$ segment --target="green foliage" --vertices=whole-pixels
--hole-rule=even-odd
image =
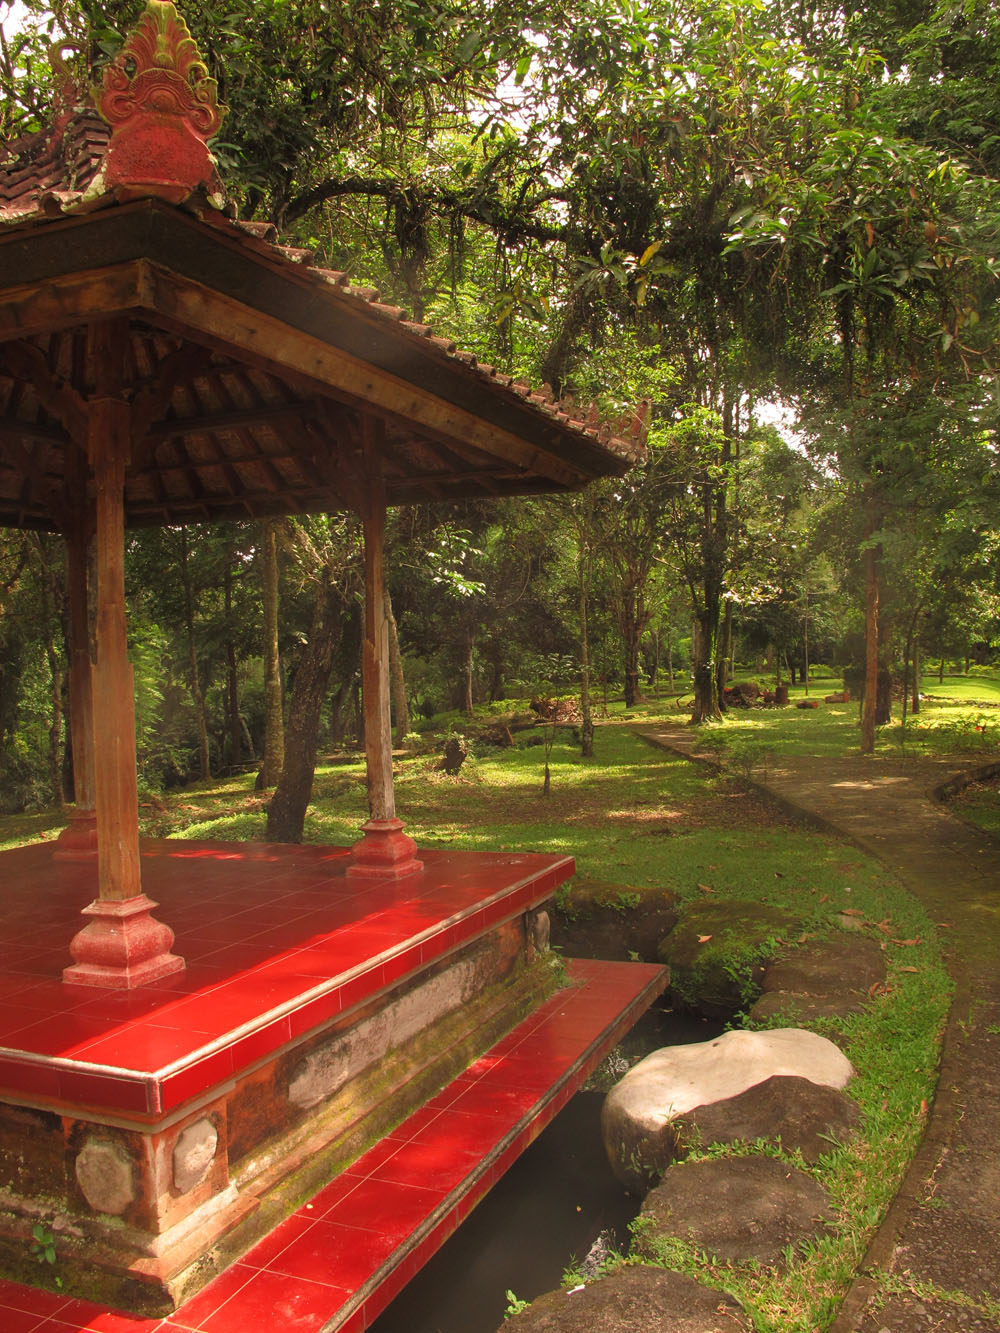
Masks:
[[[506,1298],[506,1305],[504,1313],[504,1318],[509,1318],[521,1312],[529,1307],[530,1303],[529,1301],[519,1299],[513,1291],[509,1289],[505,1292]]]
[[[33,1224],[32,1231],[31,1251],[37,1262],[54,1266],[57,1260],[56,1241],[50,1225],[40,1221]]]

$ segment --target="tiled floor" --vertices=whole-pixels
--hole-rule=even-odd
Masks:
[[[154,1118],[488,929],[543,900],[573,872],[572,857],[438,851],[423,853],[424,871],[399,882],[366,883],[345,878],[345,848],[212,842],[152,841],[143,843],[143,889],[159,906],[155,915],[176,930],[175,951],[187,960],[187,970],[130,993],[62,983],[71,936],[86,922],[79,912],[94,898],[94,867],[52,860],[52,844],[37,844],[0,853],[0,1097],[6,1091]]]
[[[664,987],[664,969],[641,964],[572,961],[569,965],[570,987],[561,990],[424,1107],[326,1187],[169,1319],[136,1319],[75,1300],[9,1283],[0,1283],[0,1330],[4,1333],[242,1333],[269,1328],[285,1333],[361,1333],[399,1292],[560,1109],[604,1055]]]

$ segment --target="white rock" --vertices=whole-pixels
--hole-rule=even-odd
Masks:
[[[808,1030],[790,1028],[761,1031],[730,1031],[710,1042],[669,1047],[655,1051],[634,1066],[608,1094],[608,1101],[628,1104],[631,1114],[653,1129],[700,1106],[736,1096],[775,1075],[796,1076],[841,1090],[853,1075],[852,1065],[833,1042]]]
[[[775,1075],[797,1076],[841,1091],[855,1071],[835,1043],[808,1030],[787,1028],[763,1031],[731,1031],[710,1042],[658,1049],[634,1066],[607,1094],[602,1112],[602,1128],[609,1159],[618,1176],[634,1190],[648,1169],[662,1170],[673,1155],[673,1139],[667,1128],[670,1122],[698,1107],[732,1098]]]

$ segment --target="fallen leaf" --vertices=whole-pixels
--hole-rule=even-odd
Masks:
[[[713,893],[716,891],[708,885],[698,883],[697,886],[698,889],[705,893]]]
[[[893,938],[890,940],[894,944],[907,947],[919,945],[921,942],[921,937],[909,939],[904,940]]]
[[[842,914],[845,915],[863,917],[865,914],[863,910],[850,908],[842,908]]]
[[[711,934],[706,935],[699,935],[697,938],[699,943],[704,943],[709,941],[713,938]]]
[[[900,972],[911,973],[917,973],[921,970],[914,966],[905,966],[898,969]]]
[[[776,878],[782,879],[785,877],[783,872],[775,871],[773,876]]]
[[[928,1111],[928,1103],[925,1097],[921,1102],[920,1107],[920,1115],[927,1115]]]

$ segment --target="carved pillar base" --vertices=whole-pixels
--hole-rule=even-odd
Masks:
[[[72,939],[70,950],[75,962],[63,971],[63,980],[71,983],[118,989],[127,989],[150,984],[184,968],[184,959],[169,952],[174,936],[170,928],[152,917],[151,912],[157,905],[143,893],[123,901],[98,899],[82,910],[83,914],[95,918]]]
[[[422,862],[413,855],[416,849],[415,841],[404,833],[402,820],[393,818],[382,820],[372,819],[362,826],[363,837],[351,848],[351,859],[345,871],[348,878],[402,878],[422,870]]]
[[[65,861],[92,861],[96,863],[97,853],[97,829],[96,812],[92,809],[76,809],[70,817],[70,821],[57,838],[53,854],[54,860]]]

